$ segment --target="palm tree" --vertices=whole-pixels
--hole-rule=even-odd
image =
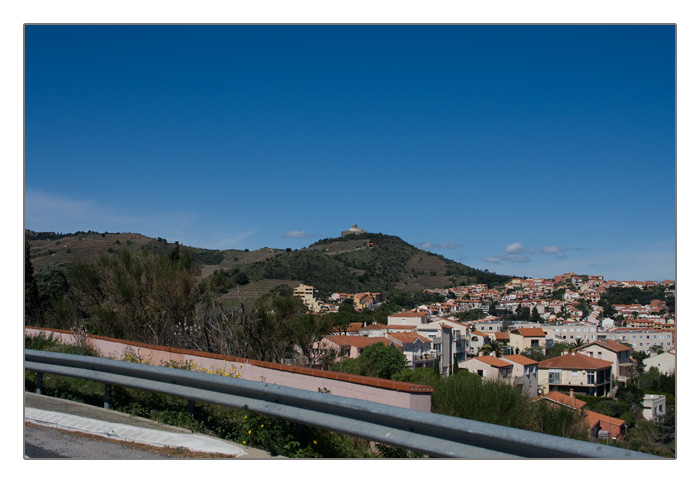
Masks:
[[[489,355],[493,353],[496,357],[502,356],[504,346],[505,345],[501,343],[490,339],[480,348],[479,353],[482,354]]]
[[[570,346],[574,349],[576,349],[582,347],[585,343],[585,341],[584,340],[580,338],[576,338],[574,342],[570,343]]]

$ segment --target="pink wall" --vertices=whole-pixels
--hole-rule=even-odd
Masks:
[[[339,396],[361,399],[406,408],[430,412],[432,387],[374,378],[258,361],[201,352],[143,344],[98,336],[87,336],[90,344],[104,357],[119,359],[127,352],[137,355],[142,362],[157,366],[170,362],[182,363],[186,361],[192,361],[200,368],[212,371],[221,370],[228,373],[235,371],[242,379],[264,382],[316,392],[320,390]],[[25,327],[25,335],[35,335],[41,332],[50,334],[66,343],[75,344],[77,339],[71,332],[59,330]]]

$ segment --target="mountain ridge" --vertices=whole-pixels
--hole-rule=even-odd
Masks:
[[[25,229],[25,238],[30,244],[30,259],[36,270],[50,269],[81,260],[97,259],[101,255],[108,256],[120,249],[143,249],[164,255],[179,246],[188,250],[199,270],[200,279],[215,284],[220,297],[224,300],[243,295],[256,297],[275,290],[289,291],[279,286],[293,287],[301,283],[315,286],[324,297],[336,292],[356,293],[366,291],[389,293],[394,291],[411,292],[476,283],[484,283],[491,286],[504,284],[513,277],[474,268],[413,246],[397,236],[378,233],[363,233],[319,240],[301,249],[278,249],[265,247],[255,250],[217,250],[186,246],[160,238],[154,238],[135,233],[99,233],[91,231],[66,234],[50,232],[37,232]]]

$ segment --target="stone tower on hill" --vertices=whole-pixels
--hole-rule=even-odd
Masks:
[[[341,237],[344,236],[354,234],[359,234],[366,233],[366,230],[358,228],[357,224],[353,224],[351,228],[349,230],[341,232]]]

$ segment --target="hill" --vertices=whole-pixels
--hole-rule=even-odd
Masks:
[[[511,278],[466,266],[436,254],[419,249],[394,236],[381,234],[363,233],[321,240],[300,250],[263,248],[256,250],[213,250],[186,246],[199,270],[201,280],[212,284],[223,301],[240,297],[256,298],[272,291],[287,291],[301,282],[315,286],[324,298],[334,292],[413,292],[442,287],[481,283],[491,286],[505,283]],[[31,245],[30,258],[36,271],[49,270],[80,260],[96,259],[102,255],[109,255],[120,249],[131,250],[147,250],[158,253],[168,253],[180,243],[133,233],[112,233],[78,232],[70,234],[40,233],[25,230],[25,236]]]

